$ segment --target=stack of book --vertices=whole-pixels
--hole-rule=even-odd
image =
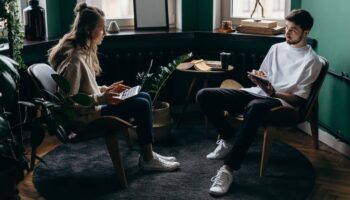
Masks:
[[[262,34],[265,35],[272,35],[279,34],[284,32],[284,27],[278,26],[276,21],[262,20],[257,21],[252,19],[241,20],[241,24],[238,28],[238,31],[244,33]]]

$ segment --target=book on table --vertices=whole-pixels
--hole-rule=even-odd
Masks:
[[[199,71],[213,71],[222,70],[221,65],[221,61],[206,61],[202,59],[198,59],[200,60],[192,60],[191,62],[187,62],[179,64],[177,67],[177,69],[182,70],[186,70],[193,69]]]

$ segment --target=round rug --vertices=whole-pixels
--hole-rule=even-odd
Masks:
[[[216,199],[208,194],[211,179],[223,163],[222,161],[208,160],[204,157],[216,147],[215,138],[208,139],[202,129],[189,128],[172,133],[171,143],[156,146],[155,150],[161,154],[176,156],[181,165],[180,169],[174,172],[166,173],[144,173],[138,169],[138,151],[129,151],[123,139],[119,142],[123,158],[123,162],[128,180],[128,189],[119,189],[112,163],[109,157],[103,138],[94,139],[76,144],[70,144],[62,145],[50,152],[43,158],[47,165],[40,163],[34,170],[33,181],[39,193],[48,200],[63,199],[186,199]],[[240,170],[234,174],[234,181],[228,193],[219,199],[236,199],[249,200],[266,199],[270,200],[277,199],[294,200],[305,199],[313,188],[315,175],[312,165],[303,155],[293,148],[283,143],[274,142],[265,177],[260,178],[259,173],[261,149],[261,141],[259,137],[252,145]]]

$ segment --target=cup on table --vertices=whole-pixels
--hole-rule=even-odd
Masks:
[[[223,70],[227,70],[228,68],[229,63],[231,54],[232,53],[222,52],[221,51],[220,56],[221,66]]]

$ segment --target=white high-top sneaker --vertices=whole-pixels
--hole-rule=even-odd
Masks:
[[[161,159],[166,161],[175,162],[176,161],[176,157],[170,156],[164,156],[159,154],[155,152],[153,152],[153,157],[157,157]]]
[[[173,171],[179,168],[180,167],[180,163],[178,162],[174,162],[168,161],[161,159],[158,157],[154,157],[154,159],[147,162],[143,160],[142,156],[139,156],[139,167],[146,171],[169,171]]]
[[[225,157],[226,157],[231,150],[233,146],[232,144],[231,144],[226,140],[221,139],[217,141],[218,146],[216,148],[213,152],[209,153],[206,157],[208,159],[221,159]]]
[[[230,187],[232,183],[233,179],[233,174],[229,171],[223,166],[218,170],[216,177],[215,175],[211,180],[213,183],[209,190],[209,193],[213,195],[222,195],[226,194]]]

